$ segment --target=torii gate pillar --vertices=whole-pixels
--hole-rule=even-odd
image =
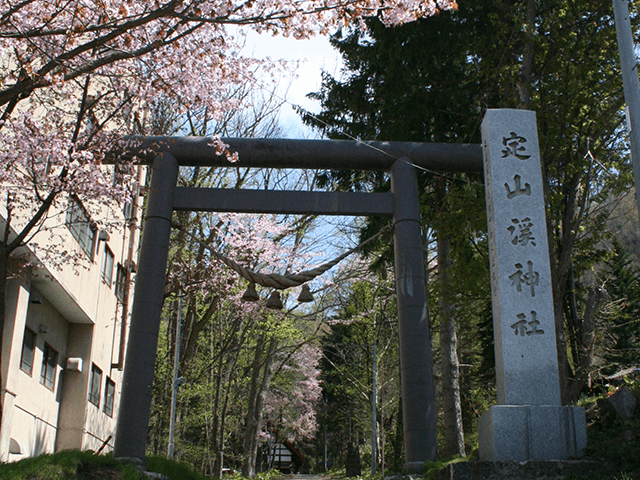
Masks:
[[[430,329],[426,295],[426,281],[423,258],[419,196],[416,170],[406,156],[397,160],[391,168],[391,186],[393,195],[394,209],[393,217],[396,288],[400,342],[401,382],[405,455],[404,472],[421,472],[426,460],[433,461],[437,458],[436,427],[436,418],[433,383]]]
[[[165,279],[172,219],[174,194],[178,178],[179,166],[175,157],[168,153],[161,153],[153,162],[153,170],[148,197],[137,272],[129,335],[114,445],[114,457],[137,459],[144,462],[147,440],[157,346],[164,295]]]

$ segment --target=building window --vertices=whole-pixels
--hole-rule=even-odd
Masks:
[[[25,326],[25,330],[23,340],[20,368],[26,373],[30,376],[32,376],[34,355],[35,347],[36,335],[32,330]]]
[[[89,395],[88,400],[96,406],[99,407],[100,401],[101,388],[102,380],[102,370],[94,364],[92,364]]]
[[[133,217],[133,204],[130,200],[124,204],[123,211],[123,215],[125,220],[131,220]]]
[[[112,282],[114,259],[114,255],[109,248],[105,245],[101,269],[101,274],[103,279],[108,286],[111,287]]]
[[[85,209],[77,199],[70,197],[66,215],[66,225],[85,253],[92,259],[95,239],[96,228]]]
[[[115,293],[117,298],[121,303],[124,302],[125,296],[125,287],[127,280],[126,268],[122,265],[118,263],[116,271],[116,276]]]
[[[114,400],[115,392],[115,382],[107,377],[105,385],[104,407],[103,409],[105,414],[112,417],[113,413]]]
[[[49,389],[53,391],[55,386],[55,379],[58,355],[58,352],[54,350],[51,346],[45,343],[43,352],[42,365],[40,379],[40,383]]]

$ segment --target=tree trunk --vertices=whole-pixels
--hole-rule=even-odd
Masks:
[[[242,325],[242,317],[235,319],[228,338],[223,338],[222,327],[222,318],[220,318],[219,325],[220,351],[217,363],[215,412],[216,426],[216,432],[213,438],[216,454],[214,469],[217,478],[221,478],[224,461],[226,426],[226,419],[231,393],[238,375],[237,366],[241,348],[247,336],[247,332],[250,322]]]
[[[455,320],[455,308],[452,302],[449,281],[449,273],[452,264],[451,253],[451,237],[440,228],[437,232],[437,246],[438,278],[440,289],[439,301],[440,333],[440,350],[442,377],[442,385],[444,420],[445,458],[455,455],[466,456],[465,450],[460,391],[459,364],[457,354],[457,340]],[[436,189],[436,214],[442,213],[443,201],[446,190],[446,185],[444,179],[438,179]]]
[[[562,221],[558,233],[557,244],[554,249],[552,233],[553,231],[548,219],[550,252],[556,253],[550,256],[553,281],[554,307],[561,399],[563,406],[577,399],[573,379],[580,364],[581,352],[590,350],[593,346],[589,346],[590,340],[583,344],[584,337],[583,332],[584,325],[594,321],[587,315],[595,315],[597,304],[597,296],[593,298],[581,318],[578,314],[575,298],[572,257],[575,251],[577,239],[577,232],[579,232],[587,210],[589,183],[589,172],[579,172],[563,183]],[[580,194],[580,185],[586,182],[582,187],[582,194]]]
[[[526,12],[525,41],[520,79],[517,84],[519,100],[521,108],[526,109],[531,109],[531,86],[534,56],[535,36],[535,28],[536,0],[527,0],[526,7]]]
[[[590,369],[593,361],[595,342],[595,318],[602,299],[599,287],[595,286],[590,289],[582,319],[579,338],[577,339],[579,343],[574,377],[570,382],[567,389],[567,400],[574,401],[578,399],[581,391],[587,383]]]
[[[272,373],[274,356],[277,346],[277,339],[275,336],[270,339],[268,348],[266,354],[264,351],[266,334],[262,334],[258,340],[252,366],[252,372],[250,393],[247,414],[245,418],[245,424],[242,475],[247,478],[254,478],[256,473],[256,464],[258,448],[260,428],[262,420],[265,397],[268,391]]]
[[[223,452],[217,448],[217,442],[219,426],[219,417],[220,413],[219,408],[221,391],[222,375],[222,355],[220,355],[217,362],[212,363],[210,370],[210,382],[214,384],[214,399],[212,413],[212,419],[211,438],[208,439],[210,447],[213,447],[215,457],[213,467],[213,477],[219,479],[222,477],[223,462]],[[210,344],[210,356],[214,359],[214,325],[211,323]],[[220,345],[222,346],[223,339],[222,328],[222,315],[218,316],[218,332]]]

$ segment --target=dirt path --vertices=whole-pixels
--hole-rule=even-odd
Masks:
[[[289,475],[285,475],[282,480],[325,480],[329,477],[318,474],[293,474]]]

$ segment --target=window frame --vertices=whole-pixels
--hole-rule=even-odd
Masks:
[[[103,371],[94,363],[92,363],[91,373],[90,377],[88,397],[88,401],[94,405],[98,408],[100,408],[101,393],[102,383],[102,377]],[[98,380],[96,383],[96,374],[97,376]],[[96,392],[94,387],[97,387],[97,392]]]
[[[117,263],[116,271],[115,286],[114,290],[116,297],[119,302],[124,303],[125,299],[125,288],[127,280],[127,272],[125,267],[121,263]]]
[[[33,330],[26,326],[25,325],[25,330],[23,335],[23,339],[21,353],[20,365],[20,369],[31,377],[33,376],[33,368],[35,357],[35,353],[37,341],[37,334]],[[27,335],[29,332],[32,336],[31,356],[29,368],[28,370],[24,368],[25,364],[25,350]]]
[[[79,199],[74,196],[70,196],[65,218],[65,224],[72,235],[79,245],[82,251],[93,261],[95,252],[97,227],[84,207]]]
[[[110,377],[106,377],[105,385],[104,398],[103,411],[108,417],[113,417],[114,406],[115,398],[115,389],[116,385],[114,381]]]
[[[44,344],[41,367],[40,380],[40,384],[49,390],[55,391],[56,376],[58,360],[58,352],[46,342]]]
[[[122,209],[124,220],[129,221],[133,219],[133,211],[134,213],[133,206],[133,202],[131,201],[126,201]]]
[[[111,249],[105,243],[104,250],[102,257],[101,272],[101,277],[104,282],[111,288],[113,284],[113,273],[115,261],[115,256]],[[109,262],[106,261],[109,259]]]

